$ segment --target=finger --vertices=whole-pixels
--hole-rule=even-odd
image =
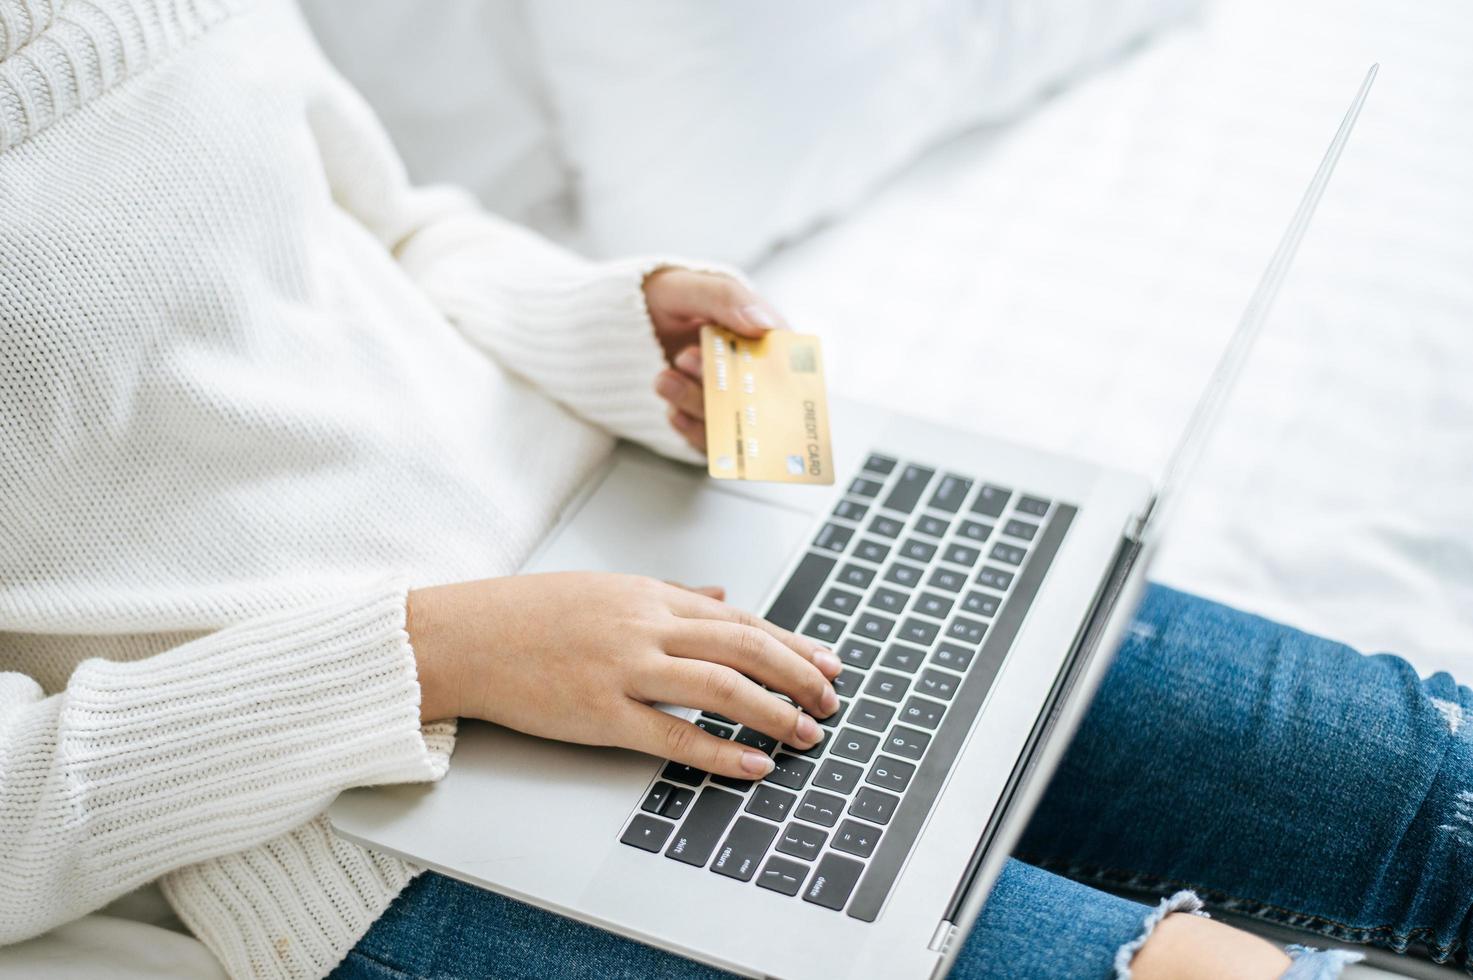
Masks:
[[[656,377],[655,392],[675,408],[696,419],[704,419],[704,397],[701,383],[678,371],[667,369],[660,372]]]
[[[743,336],[756,338],[773,329],[785,329],[788,325],[772,306],[741,282],[729,276],[711,273],[698,273],[684,278],[680,285],[684,292],[682,305],[692,314],[714,321]]]
[[[657,668],[639,682],[635,693],[643,700],[668,702],[721,714],[782,742],[801,747],[811,747],[821,739],[821,730],[816,721],[797,706],[765,690],[733,668],[704,661],[670,656],[660,659]]]
[[[693,345],[680,351],[672,361],[674,368],[698,382],[703,382],[702,363],[701,352],[699,346]]]
[[[714,585],[698,586],[690,586],[674,580],[663,580],[668,584],[684,591],[695,593],[719,600],[724,600],[725,592],[723,587]]]
[[[705,661],[730,667],[780,693],[788,695],[815,718],[826,718],[838,710],[839,700],[828,680],[812,662],[760,628],[710,619],[686,619],[665,645],[666,652],[673,656]]]
[[[708,602],[701,599],[687,597],[672,607],[678,616],[718,620],[761,629],[812,663],[828,678],[836,677],[842,669],[842,664],[838,658],[829,648],[818,641],[789,631],[751,613],[722,602]]]
[[[703,420],[694,418],[672,407],[668,414],[668,418],[673,428],[698,452],[705,453],[706,449],[705,426]]]
[[[720,775],[753,780],[766,776],[773,769],[773,761],[766,753],[704,732],[691,723],[646,705],[632,705],[631,723],[624,727],[628,731],[627,747]]]

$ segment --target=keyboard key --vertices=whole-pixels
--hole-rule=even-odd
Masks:
[[[859,790],[849,808],[849,813],[883,825],[889,822],[899,802],[899,798],[887,793],[866,787]]]
[[[966,583],[965,574],[957,571],[945,568],[937,568],[932,573],[929,580],[929,585],[952,592],[958,592]]]
[[[891,510],[907,513],[913,511],[924,490],[934,474],[934,470],[920,466],[906,465],[902,471],[894,487],[882,505]]]
[[[671,784],[660,780],[652,786],[640,808],[651,813],[659,813],[661,809],[669,798],[670,793],[677,788]]]
[[[909,679],[896,674],[883,671],[876,671],[870,678],[865,689],[866,693],[891,702],[899,702],[909,686]]]
[[[747,812],[775,821],[781,822],[791,815],[792,808],[797,799],[796,794],[765,784],[758,787],[746,807]]]
[[[702,711],[702,718],[709,719],[724,725],[733,726],[737,724],[735,721],[712,711]]]
[[[768,860],[757,880],[759,886],[787,896],[797,895],[808,872],[808,866],[775,856]]]
[[[853,639],[849,639],[839,646],[836,654],[843,663],[866,671],[872,666],[880,651],[880,646]]]
[[[916,604],[915,611],[939,619],[944,619],[951,610],[953,603],[952,599],[936,593],[923,593]]]
[[[845,669],[831,681],[836,694],[842,697],[851,697],[858,692],[864,676],[855,671]]]
[[[1005,508],[1008,500],[1011,496],[1010,490],[992,485],[984,485],[979,492],[971,507],[972,512],[986,516],[996,518],[1000,516]]]
[[[843,908],[859,879],[864,867],[862,862],[830,852],[820,861],[803,894],[803,900],[837,911]]]
[[[879,587],[872,595],[869,602],[870,606],[892,614],[898,614],[904,607],[908,599],[908,593],[885,587]]]
[[[677,821],[684,816],[695,797],[695,791],[681,787],[675,787],[661,808],[660,815],[670,818]]]
[[[976,615],[991,616],[995,615],[1001,601],[998,596],[974,591],[969,593],[963,601],[962,610]]]
[[[854,557],[862,559],[880,565],[888,556],[890,550],[888,546],[872,539],[862,539],[854,553]]]
[[[895,459],[879,454],[870,454],[863,465],[863,469],[881,475],[887,475],[892,472],[897,463]]]
[[[833,588],[828,592],[820,603],[820,607],[842,614],[847,615],[857,608],[861,597],[856,593],[841,589]]]
[[[842,632],[845,621],[816,613],[810,617],[802,632],[807,635],[826,643],[833,644]]]
[[[861,767],[834,759],[830,759],[824,762],[815,780],[814,785],[833,792],[847,794],[858,786],[864,771]]]
[[[917,692],[943,700],[949,701],[955,693],[960,679],[938,670],[928,669],[922,674],[916,686]]]
[[[719,738],[730,738],[733,733],[733,729],[725,725],[716,722],[708,718],[702,717],[695,722],[696,726],[707,733]]]
[[[704,779],[706,772],[695,767],[673,762],[669,762],[662,771],[661,778],[691,786],[699,786]]]
[[[816,719],[821,726],[835,728],[844,715],[848,702],[841,701],[838,709],[832,714],[825,718]]]
[[[904,529],[904,521],[882,515],[876,515],[869,525],[869,531],[874,534],[890,538],[896,538]]]
[[[932,537],[939,538],[944,536],[949,526],[948,520],[932,515],[926,515],[918,520],[915,528],[916,532]]]
[[[866,778],[867,783],[897,792],[903,792],[917,768],[910,763],[881,755],[871,766]]]
[[[827,832],[814,827],[799,823],[789,823],[782,829],[777,846],[777,851],[810,861],[816,859],[827,838]]]
[[[783,753],[776,756],[774,760],[774,769],[765,777],[766,781],[791,789],[800,789],[815,769],[814,763],[792,755]]]
[[[858,501],[843,498],[836,506],[832,516],[857,522],[863,519],[868,511],[868,506]]]
[[[926,652],[894,642],[889,647],[882,662],[885,666],[897,669],[908,673],[913,673],[923,660]]]
[[[922,570],[913,566],[898,562],[893,562],[885,574],[885,580],[908,588],[914,586],[920,581]]]
[[[969,567],[975,564],[981,555],[980,549],[974,547],[958,544],[951,544],[943,555],[944,560]]]
[[[1005,591],[1013,581],[1014,573],[991,566],[984,566],[977,578],[978,584],[1001,591]]]
[[[664,845],[674,828],[673,824],[641,814],[635,817],[621,837],[621,842],[653,853],[658,852]]]
[[[896,710],[893,706],[868,699],[861,699],[854,704],[848,716],[850,724],[877,732],[885,731]]]
[[[720,775],[713,775],[711,778],[715,784],[744,793],[754,785],[754,781],[745,779]]]
[[[920,645],[928,647],[935,639],[939,630],[939,625],[911,617],[903,622],[898,637]]]
[[[900,556],[921,563],[927,563],[933,558],[938,546],[913,538],[908,540],[900,547]]]
[[[845,801],[840,797],[815,790],[809,790],[804,796],[798,808],[797,816],[801,819],[826,827],[832,827],[838,822]]]
[[[955,644],[947,643],[941,643],[932,660],[939,665],[961,672],[965,671],[972,661],[975,651]]]
[[[790,630],[795,629],[819,592],[825,580],[836,563],[833,558],[810,552],[802,558],[780,593],[769,608],[766,618],[780,627]]]
[[[711,868],[713,872],[745,882],[751,880],[777,833],[778,828],[768,823],[748,817],[740,817],[736,821],[726,839],[718,851]]]
[[[835,739],[832,755],[862,763],[868,763],[879,743],[877,736],[851,728],[844,728]]]
[[[953,640],[974,645],[981,644],[987,625],[981,621],[961,616],[956,616],[947,628],[947,636]]]
[[[765,753],[771,753],[777,744],[777,740],[754,729],[742,727],[735,737],[735,742]]]
[[[1048,500],[1030,496],[1023,496],[1017,504],[1017,510],[1024,513],[1040,517],[1046,514],[1050,505]]]
[[[876,574],[873,570],[860,566],[847,563],[840,571],[836,581],[846,585],[861,589],[868,587]],[[817,588],[813,591],[816,595]]]
[[[860,497],[871,498],[875,497],[882,488],[882,482],[859,477],[853,480],[848,489],[849,493]]]
[[[725,829],[741,805],[742,796],[712,787],[702,789],[694,805],[676,833],[672,842],[665,852],[666,856],[694,866],[704,866]]]
[[[929,734],[897,724],[885,741],[886,751],[913,760],[920,759],[931,739]]]
[[[1031,541],[1037,533],[1038,526],[1028,522],[1015,519],[1009,521],[1004,525],[1002,533],[1013,537]]]
[[[973,485],[972,480],[947,473],[940,482],[928,505],[932,509],[955,513],[959,508]]]
[[[974,541],[985,541],[991,532],[992,526],[975,521],[965,520],[960,525],[958,529],[959,536]]]
[[[857,620],[854,629],[855,633],[867,639],[881,641],[886,640],[894,626],[894,620],[871,613],[866,613]]]
[[[872,854],[883,832],[876,828],[853,820],[845,820],[835,833],[833,844],[834,849],[867,858]]]
[[[841,552],[846,548],[854,533],[852,528],[830,523],[826,523],[815,538],[813,546],[823,551],[836,552]]]
[[[841,697],[853,697],[859,694],[859,685],[865,683],[865,675],[857,671],[840,671],[832,683],[834,687],[834,693]]]
[[[1021,563],[1026,553],[1024,548],[999,542],[992,547],[990,558],[1013,565],[1017,565]]]
[[[934,730],[940,722],[944,709],[942,705],[912,696],[902,710],[902,719],[908,723],[917,725],[930,730]]]

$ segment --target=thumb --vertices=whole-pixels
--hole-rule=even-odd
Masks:
[[[702,273],[692,279],[692,305],[699,311],[699,315],[711,320],[741,336],[757,338],[774,329],[787,329],[787,323],[769,303],[740,281],[727,275],[712,273]]]

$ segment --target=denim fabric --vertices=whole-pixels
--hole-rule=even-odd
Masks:
[[[999,879],[952,972],[954,978],[1103,978],[1113,976],[1164,911],[1193,907],[1179,895],[1165,908],[1129,900],[1092,886],[1158,899],[1190,888],[1213,909],[1228,910],[1340,939],[1395,948],[1422,947],[1435,958],[1466,963],[1473,872],[1473,694],[1442,673],[1423,682],[1408,664],[1390,656],[1363,657],[1346,647],[1154,585],[1018,850]],[[722,972],[428,872],[409,886],[334,972],[335,978],[470,977],[525,978],[719,977]],[[1344,954],[1314,954],[1294,948],[1296,977],[1333,978],[1345,961]]]

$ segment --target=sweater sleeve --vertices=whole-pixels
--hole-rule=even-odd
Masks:
[[[405,591],[386,584],[334,602],[239,624],[143,660],[124,663],[93,659],[79,664],[64,690],[48,697],[24,674],[0,672],[0,944],[24,939],[75,918],[171,870],[266,842],[312,819],[342,789],[354,786],[438,779],[446,771],[454,729],[451,723],[421,727],[415,662],[404,627]]]
[[[320,56],[308,117],[334,201],[387,246],[432,304],[476,346],[586,420],[671,457],[693,462],[699,460],[668,423],[665,404],[653,392],[654,377],[667,365],[644,303],[643,280],[660,267],[710,268],[676,260],[645,257],[598,263],[584,259],[529,230],[485,211],[469,194],[450,187],[413,187],[389,138],[365,102]]]

